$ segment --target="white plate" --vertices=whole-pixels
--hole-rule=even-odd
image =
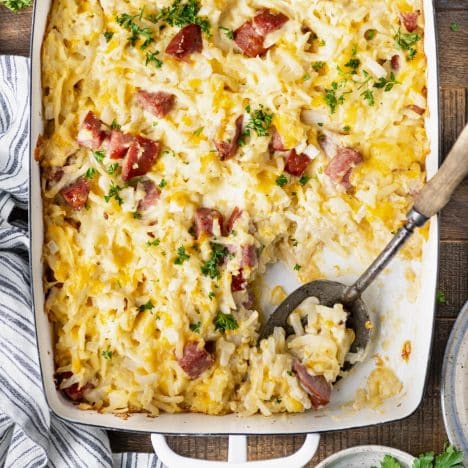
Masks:
[[[334,454],[320,463],[316,468],[363,468],[380,467],[380,463],[383,459],[385,455],[389,455],[396,459],[400,464],[402,468],[411,468],[413,463],[414,457],[402,451],[388,447],[376,445],[367,445],[349,448]]]
[[[465,460],[468,460],[468,303],[467,301],[459,314],[451,333],[446,348],[442,370],[441,387],[441,395],[442,409],[445,427],[451,444],[457,448],[464,451]]]

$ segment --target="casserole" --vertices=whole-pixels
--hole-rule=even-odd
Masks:
[[[37,164],[31,160],[31,255],[32,279],[40,358],[47,400],[52,410],[61,417],[72,421],[118,429],[171,433],[196,433],[205,432],[214,434],[231,433],[303,433],[325,430],[334,430],[377,423],[402,418],[414,411],[421,399],[425,380],[432,331],[437,261],[437,230],[436,221],[431,223],[428,241],[425,245],[422,263],[411,262],[421,287],[416,298],[405,295],[408,287],[412,288],[404,278],[408,264],[400,259],[393,264],[381,282],[369,290],[365,299],[376,315],[389,317],[377,325],[378,332],[370,354],[387,355],[390,366],[395,369],[405,389],[398,397],[388,401],[383,405],[381,414],[366,407],[357,413],[345,406],[354,399],[355,392],[362,385],[373,366],[373,362],[368,360],[357,368],[345,379],[336,385],[332,404],[326,408],[313,413],[267,418],[256,416],[240,419],[233,415],[214,417],[197,414],[162,415],[155,419],[138,413],[125,420],[114,415],[80,411],[56,392],[53,382],[52,336],[44,310],[41,249],[43,240],[42,208],[40,194],[39,170]],[[427,161],[428,176],[435,172],[437,165],[438,132],[437,127],[437,84],[435,60],[435,40],[432,3],[425,1],[425,50],[428,57],[428,98],[430,115],[426,125],[431,145],[431,151]],[[40,67],[40,53],[50,2],[42,1],[36,3],[32,46],[31,141],[32,149],[42,131]],[[413,344],[411,358],[407,364],[401,358],[401,345],[408,340]],[[279,267],[272,270],[266,279],[271,285],[280,282],[282,275]],[[327,275],[333,280],[333,257]],[[351,280],[351,276],[336,278],[345,282]],[[424,327],[418,326],[424,313]],[[293,287],[292,283],[284,286],[289,290]],[[427,310],[433,311],[429,318]]]

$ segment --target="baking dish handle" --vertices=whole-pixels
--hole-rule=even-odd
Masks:
[[[266,460],[254,461],[247,461],[247,436],[243,435],[237,435],[229,436],[228,457],[228,461],[213,461],[190,458],[176,454],[168,445],[164,435],[158,434],[152,434],[151,439],[156,455],[163,464],[169,468],[184,468],[188,467],[205,468],[220,468],[229,466],[251,468],[281,468],[285,466],[301,467],[306,465],[312,458],[316,452],[319,444],[320,434],[307,434],[306,438],[302,446],[298,451],[291,455],[284,457]]]

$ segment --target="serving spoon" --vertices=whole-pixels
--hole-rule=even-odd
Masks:
[[[423,226],[429,218],[440,211],[448,202],[455,189],[468,173],[468,124],[462,132],[439,170],[423,188],[416,197],[412,209],[408,212],[406,223],[395,235],[385,248],[367,269],[352,285],[348,286],[338,282],[326,280],[318,280],[307,283],[299,287],[286,298],[271,315],[261,330],[259,340],[268,337],[273,331],[275,327],[284,327],[287,331],[291,329],[286,322],[289,316],[307,297],[316,297],[322,305],[331,307],[335,304],[343,304],[348,314],[347,325],[355,331],[355,339],[351,348],[354,353],[360,350],[366,351],[372,334],[372,326],[369,326],[370,318],[368,310],[360,295],[374,280],[396,254],[413,232],[415,228]]]

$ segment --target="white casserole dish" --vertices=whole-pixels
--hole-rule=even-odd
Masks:
[[[30,222],[31,247],[30,256],[33,299],[40,361],[45,395],[51,410],[59,417],[69,421],[111,429],[172,434],[291,434],[327,431],[377,424],[405,418],[416,410],[423,396],[429,359],[434,318],[438,255],[438,234],[437,219],[431,219],[429,238],[425,245],[422,262],[412,262],[420,288],[414,302],[410,303],[406,297],[408,288],[415,289],[405,278],[404,272],[407,265],[400,259],[396,259],[376,283],[365,293],[364,298],[373,312],[387,317],[378,326],[369,356],[377,354],[388,356],[389,365],[402,381],[404,389],[397,397],[387,401],[379,410],[365,409],[355,412],[343,406],[353,400],[357,389],[364,386],[367,376],[374,366],[374,361],[369,357],[348,376],[335,385],[331,404],[318,411],[290,415],[239,417],[235,415],[211,416],[200,414],[163,414],[155,419],[142,414],[134,414],[126,420],[113,415],[80,410],[56,390],[53,377],[54,371],[52,335],[47,316],[44,312],[44,295],[42,283],[43,266],[42,262],[43,224],[39,165],[34,159],[34,150],[38,137],[43,131],[41,95],[41,47],[51,0],[36,0],[33,18],[31,76],[31,133]],[[425,34],[425,48],[428,64],[428,95],[429,117],[426,123],[430,144],[430,153],[427,159],[428,178],[436,172],[438,165],[438,86],[434,18],[434,9],[431,0],[424,0]],[[408,339],[412,345],[411,359],[406,364],[401,358],[401,345]],[[336,279],[331,272],[329,278],[349,282],[359,273]],[[271,274],[279,284],[279,272]],[[285,289],[290,290],[296,285],[288,284]]]

